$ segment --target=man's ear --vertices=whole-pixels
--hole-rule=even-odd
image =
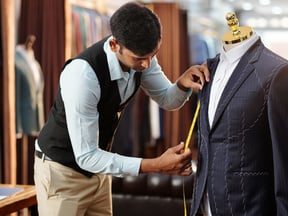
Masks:
[[[117,52],[118,50],[119,45],[116,39],[112,38],[109,42],[110,47],[113,52]]]

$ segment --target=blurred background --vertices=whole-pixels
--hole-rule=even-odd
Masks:
[[[123,0],[112,1],[103,0],[1,0],[0,7],[0,27],[1,31],[0,58],[1,93],[0,98],[2,105],[0,109],[0,182],[5,183],[33,184],[33,174],[34,142],[43,124],[42,118],[46,120],[56,92],[62,66],[66,60],[76,55],[84,49],[110,33],[109,24],[109,17],[120,6],[129,1]],[[145,4],[158,15],[163,25],[163,43],[158,56],[159,61],[169,79],[174,82],[182,72],[191,65],[200,64],[217,54],[222,43],[221,38],[223,34],[229,30],[225,17],[228,12],[235,12],[239,21],[240,26],[250,26],[258,33],[266,46],[285,58],[288,58],[288,5],[286,0],[173,0],[151,1],[140,1]],[[160,109],[140,91],[127,108],[116,136],[113,151],[123,154],[142,157],[153,157],[158,155],[167,148],[185,140],[194,114],[197,94],[193,94],[190,101],[180,110],[175,112],[167,112]],[[38,84],[43,86],[42,98],[36,103],[44,109],[35,110],[34,116],[28,118],[18,113],[19,107],[23,102],[19,94],[29,87],[23,88],[17,82],[17,66],[19,62],[15,53],[17,53],[17,47],[24,47],[31,35],[35,37],[32,44],[33,58],[39,64],[38,73]],[[193,157],[197,158],[197,134],[195,133],[191,145],[193,152]],[[30,128],[35,122],[36,127]]]

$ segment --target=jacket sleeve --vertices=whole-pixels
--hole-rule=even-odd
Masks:
[[[270,87],[270,92],[268,100],[268,112],[272,142],[273,153],[274,171],[274,177],[275,185],[274,183],[276,205],[277,207],[277,215],[288,215],[288,102],[287,98],[288,92],[288,66],[287,64],[281,68],[276,75],[273,80]]]

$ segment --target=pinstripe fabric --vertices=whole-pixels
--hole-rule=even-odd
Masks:
[[[287,83],[288,71],[288,61],[271,52],[259,40],[244,54],[227,83],[219,102],[211,128],[208,119],[208,108],[211,82],[204,87],[200,95],[201,108],[199,118],[199,148],[198,165],[192,203],[191,215],[196,215],[200,205],[206,186],[208,191],[212,215],[244,215],[248,216],[263,215],[288,215],[288,168],[287,164],[288,154],[287,146],[288,134],[288,107],[287,102],[288,87]],[[219,61],[219,55],[213,59],[209,59],[208,64],[212,79]]]

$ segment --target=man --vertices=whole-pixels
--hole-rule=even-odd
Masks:
[[[35,180],[39,214],[48,216],[65,215],[73,216],[86,215],[112,215],[111,186],[111,176],[137,175],[141,173],[156,172],[170,174],[191,175],[191,151],[183,151],[183,143],[170,148],[159,157],[151,159],[146,159],[123,156],[109,152],[120,114],[139,86],[163,108],[171,110],[180,108],[191,94],[191,89],[199,90],[209,78],[208,70],[203,66],[194,66],[189,69],[173,84],[167,79],[157,61],[156,55],[161,43],[161,26],[157,16],[145,7],[135,3],[127,3],[118,9],[111,18],[110,23],[112,36],[104,39],[86,50],[74,59],[67,61],[61,74],[59,90],[48,120],[41,132],[36,143],[35,172]]]

